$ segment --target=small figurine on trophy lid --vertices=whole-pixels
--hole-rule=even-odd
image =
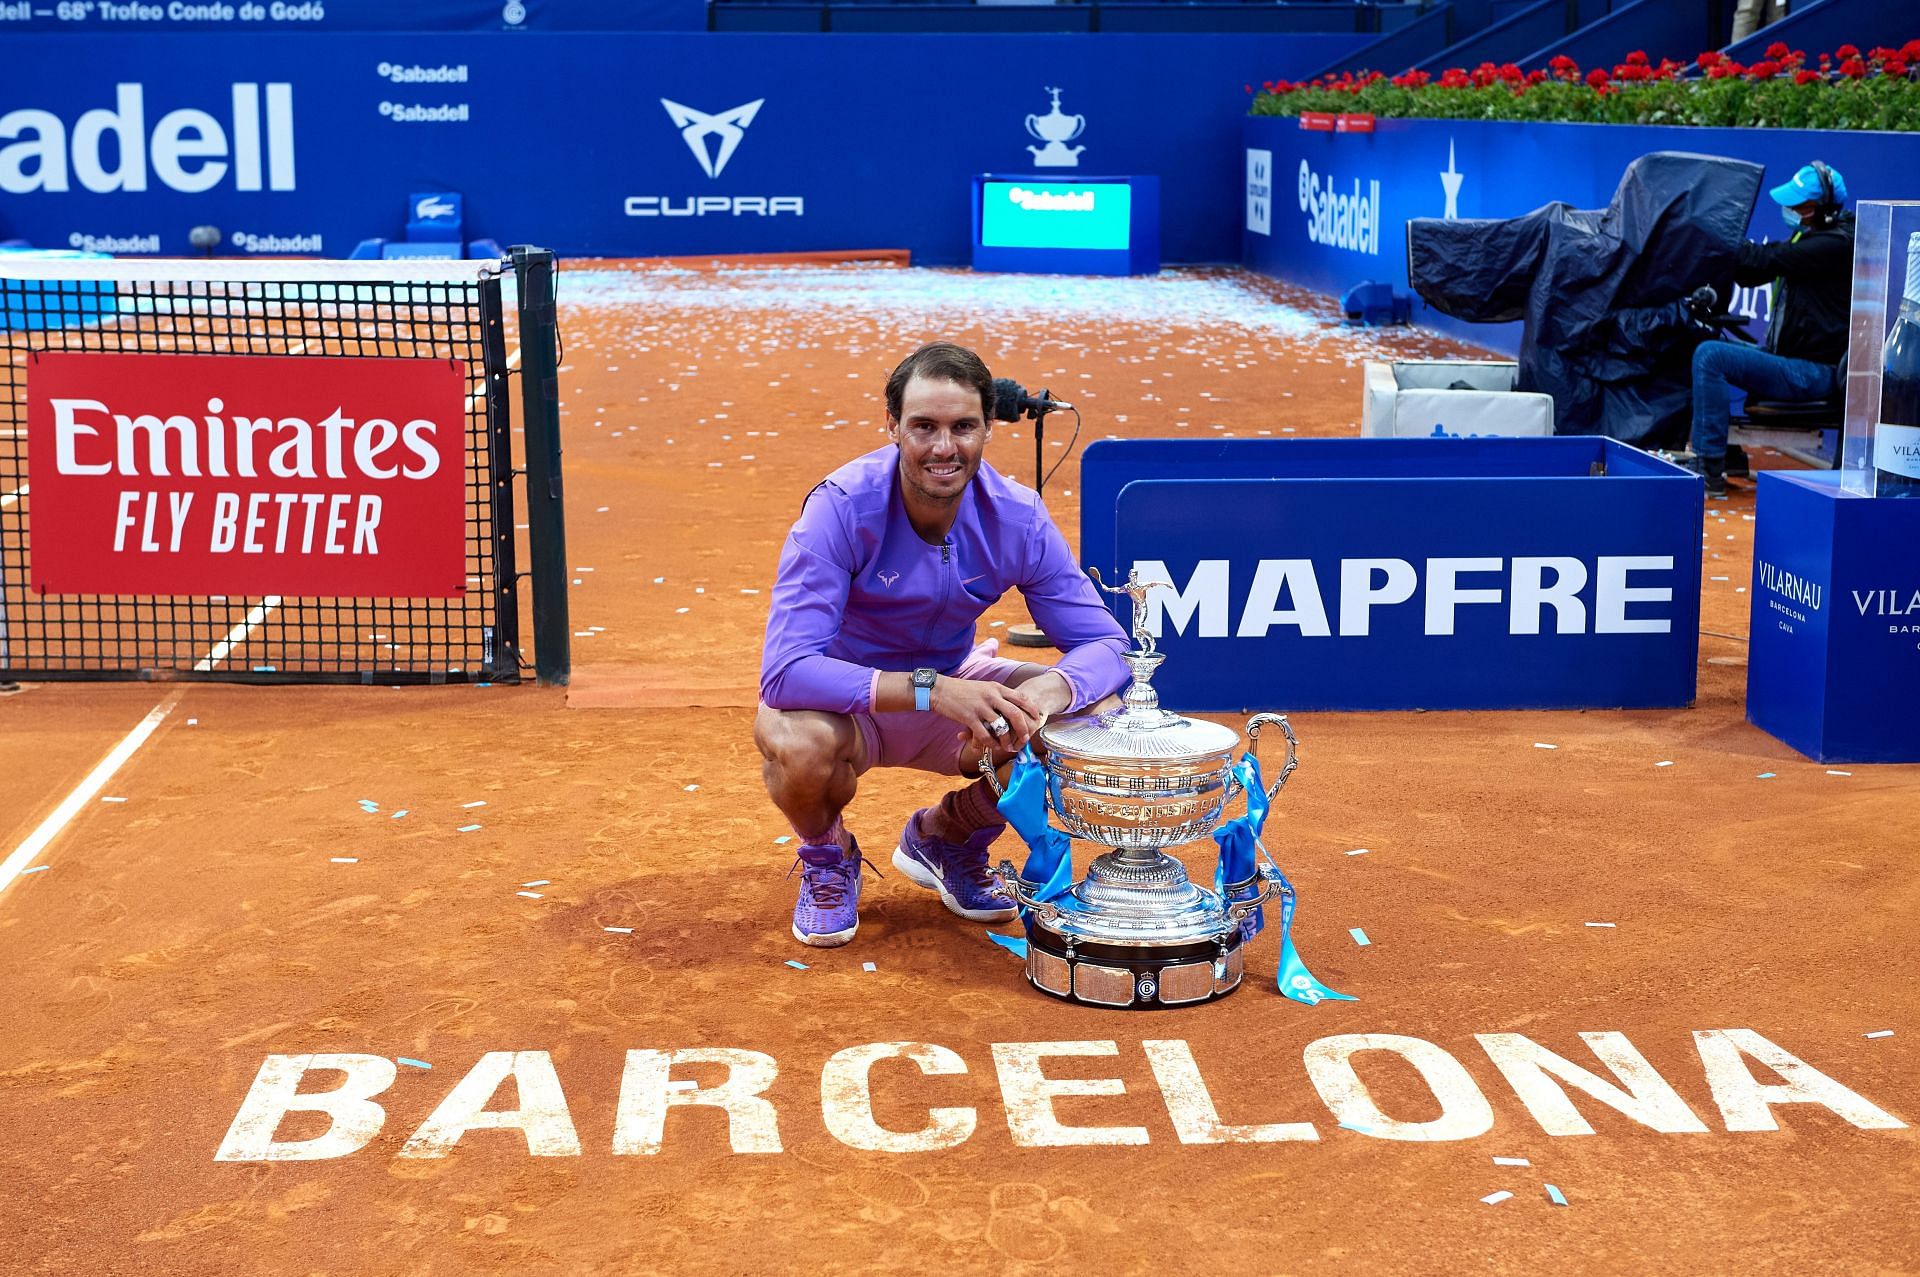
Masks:
[[[1297,739],[1285,714],[1259,713],[1247,722],[1248,749],[1236,760],[1240,734],[1217,723],[1188,719],[1161,708],[1150,680],[1164,659],[1148,627],[1148,592],[1166,583],[1141,581],[1135,568],[1122,586],[1109,587],[1090,569],[1098,588],[1132,598],[1134,650],[1124,656],[1134,676],[1113,713],[1049,722],[1020,756],[998,805],[1031,849],[1024,871],[1003,860],[995,876],[1020,903],[1027,939],[994,938],[1025,955],[1027,976],[1037,989],[1067,1000],[1104,1007],[1150,1009],[1210,1001],[1232,992],[1243,979],[1243,944],[1255,934],[1262,902],[1277,894],[1281,901],[1280,992],[1305,1003],[1347,998],[1316,981],[1300,961],[1289,937],[1294,891],[1258,842],[1270,803],[1297,767]],[[1184,866],[1164,849],[1210,836],[1220,845],[1212,889],[1191,882]],[[1264,727],[1278,727],[1286,742],[1285,760],[1270,788],[1262,785],[1256,745]],[[1084,881],[1072,882],[1071,836],[1110,848],[1092,861]],[[1227,800],[1244,791],[1247,813],[1221,824]],[[981,769],[999,788],[988,760]]]

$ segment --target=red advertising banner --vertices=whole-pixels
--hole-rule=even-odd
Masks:
[[[40,352],[27,365],[28,460],[32,489],[30,561],[32,589],[44,594],[265,595],[344,597],[454,597],[465,593],[464,449],[467,377],[461,361],[424,359]]]

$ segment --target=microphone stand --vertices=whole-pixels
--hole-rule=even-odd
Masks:
[[[1009,645],[1032,648],[1054,647],[1053,642],[1039,625],[1027,623],[1009,624],[1007,631]],[[1044,407],[1036,411],[1034,419],[1035,487],[1036,495],[1043,495],[1044,477],[1044,424],[1048,410]],[[1041,392],[1043,396],[1047,393],[1043,388]]]

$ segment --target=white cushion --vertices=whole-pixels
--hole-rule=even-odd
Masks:
[[[1364,368],[1362,434],[1368,437],[1539,437],[1553,434],[1553,407],[1550,395],[1512,390],[1517,378],[1517,365],[1509,361],[1404,361],[1393,363],[1370,362]],[[1461,381],[1477,387],[1466,391],[1445,388]]]

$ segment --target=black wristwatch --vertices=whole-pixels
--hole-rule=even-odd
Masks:
[[[912,671],[912,684],[914,691],[914,703],[916,711],[929,711],[931,707],[931,693],[937,677],[937,671],[931,668],[919,668]]]

